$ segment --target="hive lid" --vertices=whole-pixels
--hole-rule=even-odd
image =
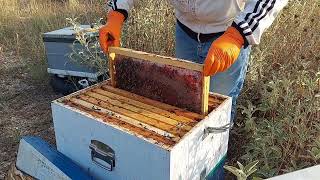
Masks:
[[[206,117],[205,116],[153,100],[119,89],[112,87],[108,81],[107,81],[54,101],[68,107],[75,111],[85,115],[95,120],[100,121],[121,130],[146,140],[152,143],[157,144],[164,148],[170,149],[177,143],[202,120]],[[223,96],[215,95],[210,95],[209,102],[209,110],[211,111],[221,105],[227,98]]]
[[[46,42],[70,42],[72,43],[76,38],[75,32],[73,27],[67,27],[65,28],[64,28],[57,30],[45,33],[41,36],[43,36],[43,41]],[[90,25],[81,25],[80,28],[83,28],[84,31],[91,29]],[[96,32],[85,32],[90,36],[98,36],[98,33]]]

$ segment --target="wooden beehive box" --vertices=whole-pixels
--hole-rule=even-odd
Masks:
[[[228,130],[215,133],[207,133],[208,127],[222,127],[230,122],[231,98],[216,94],[209,94],[209,114],[206,116],[188,111],[134,94],[111,86],[109,82],[104,82],[52,102],[52,109],[56,140],[58,150],[70,158],[86,170],[97,179],[109,179],[116,180],[120,179],[159,180],[169,179],[173,180],[184,179],[197,179],[205,177],[218,163],[226,154],[229,134]]]
[[[209,94],[209,78],[202,75],[203,65],[166,57],[131,50],[123,48],[110,48],[110,70],[111,80],[80,91],[52,102],[52,109],[57,145],[58,150],[72,159],[89,172],[93,176],[98,179],[110,179],[114,180],[123,179],[151,180],[180,179],[203,179],[218,163],[226,155],[229,132],[228,125],[230,120],[231,106],[231,98],[216,94]]]

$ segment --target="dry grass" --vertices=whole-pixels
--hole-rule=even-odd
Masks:
[[[167,0],[163,1],[152,1],[144,0],[134,9],[133,9],[127,22],[124,28],[123,37],[122,41],[124,46],[139,50],[170,56],[174,56],[174,49],[175,39],[174,41],[175,23],[174,12],[172,8]]]
[[[49,0],[18,0],[0,0],[0,101],[0,179],[4,179],[5,174],[8,170],[10,164],[14,161],[20,137],[24,135],[33,135],[40,136],[51,143],[54,143],[54,137],[53,126],[51,117],[50,102],[58,97],[50,88],[48,84],[46,71],[45,54],[41,36],[42,33],[60,28],[66,25],[65,17],[79,17],[79,20],[83,23],[93,22],[103,14],[102,6],[96,2],[93,4],[81,4],[72,7],[67,4],[54,2]]]
[[[28,62],[27,67],[32,74],[33,79],[42,80],[46,75],[44,47],[42,41],[42,33],[58,29],[67,25],[66,20],[67,17],[78,17],[80,22],[88,24],[92,22],[104,15],[103,5],[97,1],[94,3],[87,2],[77,3],[62,3],[62,1],[46,0],[0,0],[0,46],[3,51],[13,51],[18,56],[22,57]]]
[[[319,97],[320,89],[320,46],[319,42],[320,36],[320,25],[319,21],[320,7],[318,0],[292,0],[270,29],[263,37],[262,44],[254,48],[244,90],[240,99],[238,126],[232,132],[229,154],[229,164],[233,165],[238,160],[247,163],[254,160],[260,160],[258,174],[264,178],[309,166],[319,163],[318,157],[320,153],[320,101]],[[27,62],[25,67],[32,71],[34,79],[43,79],[45,73],[44,49],[42,44],[41,33],[60,28],[66,25],[65,17],[78,17],[81,23],[93,22],[104,14],[103,5],[99,2],[90,3],[89,1],[69,4],[46,0],[38,1],[34,0],[16,1],[0,0],[0,28],[0,46],[4,52],[13,52],[16,56],[21,57]],[[124,28],[123,39],[123,45],[135,49],[169,55],[174,55],[174,20],[173,11],[166,1],[153,1],[143,0],[132,12]]]

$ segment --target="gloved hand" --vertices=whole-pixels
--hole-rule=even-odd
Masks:
[[[110,46],[114,46],[118,47],[120,46],[120,42],[121,32],[122,26],[125,19],[124,15],[119,12],[115,11],[111,11],[108,13],[107,20],[107,24],[103,26],[99,29],[99,39],[101,48],[105,54],[106,53],[108,52],[108,47]]]
[[[226,70],[227,69],[235,62],[239,55],[241,47],[242,47],[244,43],[244,39],[240,33],[237,29],[233,27],[229,27],[223,35],[213,42],[208,52],[204,65],[204,75],[206,76],[210,76],[216,74],[217,72],[221,72]]]

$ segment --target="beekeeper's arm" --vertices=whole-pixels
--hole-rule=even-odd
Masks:
[[[239,56],[240,50],[243,46],[259,44],[262,35],[265,30],[271,25],[275,18],[287,3],[288,0],[247,0],[244,10],[237,15],[231,27],[229,27],[223,35],[215,41],[212,44],[206,58],[204,71],[205,75],[214,75],[215,73],[224,71],[230,67],[236,60]]]
[[[108,2],[108,5],[111,9],[108,14],[107,17],[107,24],[100,28],[99,33],[99,39],[101,48],[105,54],[108,50],[109,45],[110,46],[116,46],[116,47],[120,46],[120,43],[121,31],[123,23],[128,16],[128,12],[129,12],[131,8],[133,8],[135,0],[113,0]]]

